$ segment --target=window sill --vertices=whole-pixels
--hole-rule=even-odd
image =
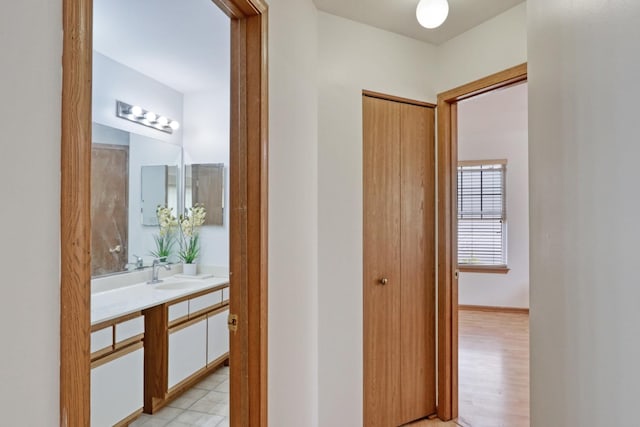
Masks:
[[[506,266],[493,266],[471,265],[458,265],[459,272],[483,273],[498,274],[506,274],[511,270]]]

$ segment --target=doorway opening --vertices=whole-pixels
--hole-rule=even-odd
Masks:
[[[229,305],[232,315],[229,357],[234,368],[230,376],[230,424],[235,426],[248,425],[266,426],[267,417],[266,392],[267,246],[267,104],[266,45],[267,5],[261,0],[213,0],[231,20],[229,194],[229,271],[232,291]],[[73,1],[63,1],[64,20],[61,167],[61,313],[60,425],[90,425],[92,349],[91,300],[91,157],[92,146],[93,16],[94,4],[92,0]],[[144,341],[137,332],[121,344],[131,350],[126,356],[139,354]],[[117,340],[119,328],[117,323],[104,334],[106,340]],[[140,327],[140,315],[133,318],[123,319],[123,325]],[[105,349],[115,352],[120,349],[117,342],[112,341]],[[123,252],[124,244],[109,247],[117,254]],[[158,118],[155,122],[161,127],[176,129]],[[194,315],[209,314],[194,310]],[[163,173],[168,182],[170,173]],[[103,357],[102,364],[111,361]]]
[[[460,411],[463,404],[459,403],[459,340],[458,331],[471,331],[475,320],[464,314],[465,323],[461,325],[459,308],[470,308],[479,309],[478,305],[487,305],[486,300],[479,304],[464,304],[467,300],[460,300],[459,274],[488,274],[471,272],[483,269],[503,274],[508,272],[508,260],[506,232],[506,186],[504,181],[509,161],[502,156],[480,156],[459,165],[459,144],[466,135],[460,133],[460,114],[466,107],[462,102],[499,89],[511,87],[527,80],[527,65],[522,64],[438,95],[438,195],[438,341],[438,417],[443,421],[467,415]],[[479,200],[478,195],[472,196],[473,188],[467,200],[460,200],[466,190],[460,188],[461,183],[471,185],[475,178],[484,178],[494,178],[495,189],[501,196],[491,196],[496,209],[491,212],[479,212],[480,218],[494,220],[480,222],[474,209],[460,211],[458,203],[467,203],[463,208],[474,208],[473,199]],[[473,236],[474,230],[483,228],[490,229],[490,238],[482,242],[485,251],[483,256],[478,256],[479,252],[473,252],[473,242],[483,240]],[[463,237],[460,254],[467,269],[466,273],[460,269],[458,251],[459,224]],[[467,166],[466,177],[460,177],[459,166]],[[461,298],[471,298],[467,291]],[[504,306],[504,302],[497,302],[493,305]],[[459,301],[463,301],[463,306],[459,307]],[[528,343],[526,347],[528,358]]]
[[[475,96],[457,103],[457,139],[458,155],[457,194],[458,332],[459,405],[458,422],[463,425],[506,425],[517,427],[529,427],[529,259],[527,82],[523,82]]]

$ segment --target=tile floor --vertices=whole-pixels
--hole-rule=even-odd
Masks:
[[[195,426],[202,427],[229,427],[229,367],[223,367],[201,381],[192,388],[153,415],[142,414],[137,420],[130,424],[130,427],[191,427]]]

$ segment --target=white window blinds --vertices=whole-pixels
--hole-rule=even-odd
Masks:
[[[458,168],[458,263],[462,265],[506,266],[506,187],[505,183],[506,167],[506,161],[502,160],[487,161],[460,162]]]

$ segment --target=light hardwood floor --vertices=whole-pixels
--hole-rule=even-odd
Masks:
[[[527,314],[466,311],[459,311],[459,418],[453,422],[443,422],[438,420],[422,421],[411,424],[411,427],[529,427],[529,318]]]

